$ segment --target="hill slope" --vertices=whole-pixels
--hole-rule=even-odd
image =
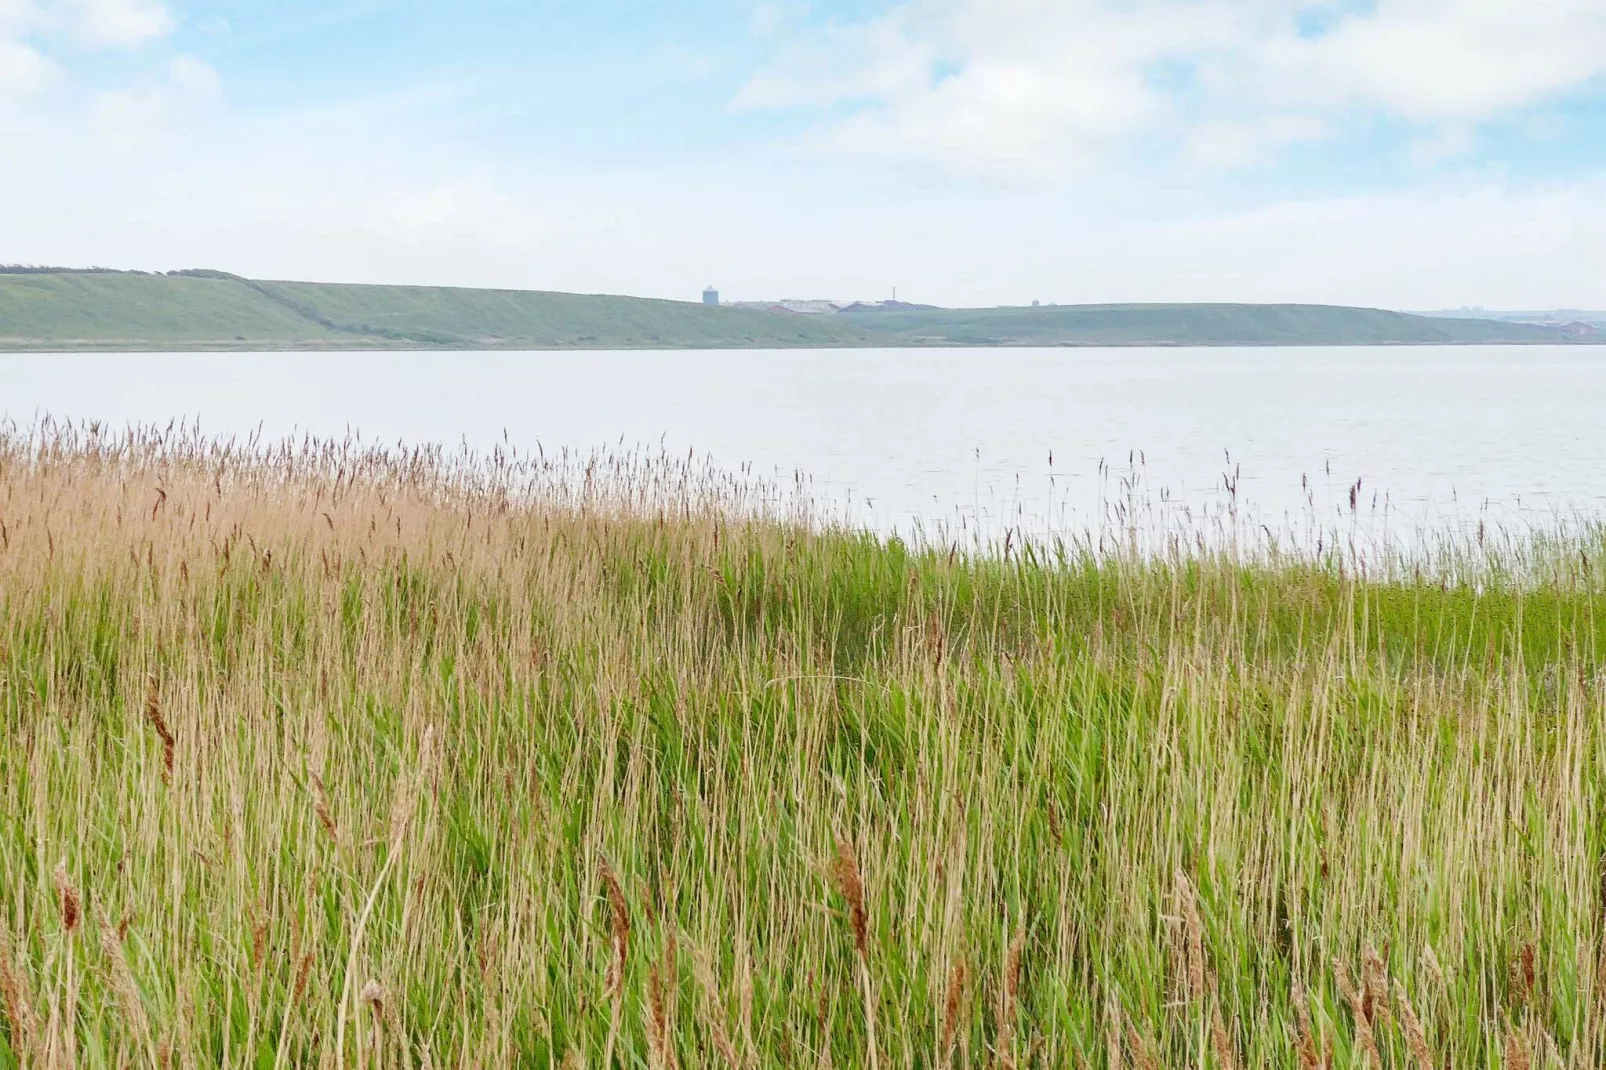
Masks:
[[[262,282],[216,273],[169,275],[64,272],[49,274],[0,275],[0,349],[99,349],[468,348],[695,348],[863,345],[864,333],[851,323],[640,298],[461,288]]]
[[[1558,342],[1571,340],[1557,330],[1533,325],[1477,320],[1444,320],[1376,309],[1315,305],[1185,304],[1119,304],[961,310],[865,311],[845,315],[872,333],[897,338],[902,344],[995,345],[1294,345],[1443,344],[1506,342]]]
[[[214,272],[158,273],[55,271],[0,275],[0,350],[158,349],[519,348],[762,348],[872,346],[1320,345],[1510,343],[1601,341],[1538,325],[1466,319],[1442,319],[1371,309],[1310,305],[1146,304],[977,309],[860,309],[836,316],[810,316],[640,298],[531,291],[260,281]]]

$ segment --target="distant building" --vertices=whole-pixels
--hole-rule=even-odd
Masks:
[[[720,304],[720,296],[718,290],[710,286],[703,291],[702,298],[702,304],[716,306]]]

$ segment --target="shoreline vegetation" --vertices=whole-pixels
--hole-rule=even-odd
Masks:
[[[1067,305],[981,309],[897,308],[814,315],[617,296],[441,287],[329,284],[256,280],[208,269],[159,274],[103,270],[0,268],[0,352],[378,350],[984,347],[1582,344],[1606,342],[1606,331],[1476,319],[1437,318],[1375,309],[1317,305],[1181,304]]]
[[[1546,541],[1449,543],[1414,560],[1367,567],[1339,553],[1173,550],[1148,554],[1032,544],[989,552],[915,546],[813,522],[801,504],[678,460],[460,455],[312,441],[270,445],[46,423],[0,434],[0,1067],[906,1067],[1503,1067],[1599,1067],[1606,1058],[1605,542],[1590,527]]]

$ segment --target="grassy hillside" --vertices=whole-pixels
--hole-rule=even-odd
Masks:
[[[145,348],[158,345],[274,348],[298,343],[339,345],[345,334],[314,323],[234,280],[125,273],[62,273],[27,275],[0,275],[0,348]]]
[[[0,349],[550,348],[740,348],[936,345],[1319,345],[1583,341],[1554,328],[1480,320],[1435,319],[1380,310],[1310,305],[1104,305],[954,310],[860,311],[838,316],[809,316],[638,298],[529,291],[257,281],[214,272],[156,275],[123,272],[0,274]]]
[[[0,1070],[24,1067],[694,1067],[1569,1068],[1606,1066],[1606,821],[1606,603],[1599,532],[1502,559],[1490,539],[1414,570],[1315,554],[1245,559],[1190,552],[1155,558],[1033,547],[976,558],[737,514],[729,488],[667,464],[445,466],[431,452],[379,453],[314,443],[255,455],[146,433],[123,439],[61,433],[0,443]]]
[[[521,345],[577,347],[746,347],[856,344],[864,339],[852,324],[819,318],[788,316],[662,300],[526,291],[433,287],[348,285],[287,282],[251,282],[248,286],[319,323],[360,335],[435,345],[472,347]]]
[[[1123,304],[883,312],[872,310],[847,315],[868,332],[896,338],[906,344],[1017,345],[1277,345],[1427,344],[1567,341],[1563,333],[1546,327],[1478,320],[1444,320],[1375,309],[1312,305],[1190,304]]]
[[[0,274],[0,348],[192,348],[257,349],[331,347],[545,347],[626,348],[839,346],[864,343],[862,331],[844,322],[639,298],[482,289],[263,282],[220,274],[171,276],[128,273]]]

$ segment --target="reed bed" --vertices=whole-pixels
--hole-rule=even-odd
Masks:
[[[973,552],[907,545],[814,522],[793,498],[668,459],[449,455],[342,443],[213,442],[181,429],[125,431],[47,424],[0,434],[0,1067],[910,1067],[1264,1068],[1597,1067],[1605,1063],[1603,605],[1588,531],[1498,551],[1458,541],[1437,557],[1372,566],[1338,555],[1189,548],[1131,554],[1092,543]]]

